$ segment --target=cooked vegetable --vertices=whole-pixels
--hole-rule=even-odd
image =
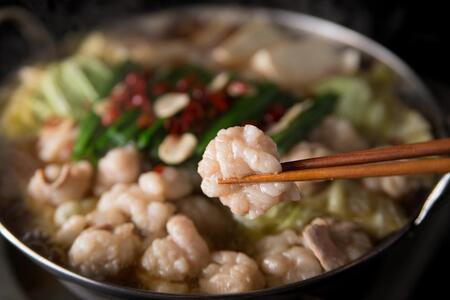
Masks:
[[[79,134],[73,149],[73,153],[72,154],[74,159],[77,160],[87,157],[91,155],[89,147],[89,144],[92,144],[97,135],[100,134],[101,128],[101,120],[99,116],[92,112],[83,117],[85,118],[80,121],[79,130]]]
[[[24,69],[23,88],[17,91],[18,95],[10,101],[2,116],[2,122],[7,132],[11,134],[30,131],[38,127],[50,117],[64,117],[68,116],[78,119],[83,116],[87,108],[91,106],[93,102],[100,100],[109,94],[111,90],[123,77],[129,71],[138,67],[134,64],[128,61],[120,63],[113,67],[108,67],[98,59],[74,56],[60,62],[41,67],[35,67],[31,69]]]
[[[336,100],[336,95],[328,93],[317,96],[310,108],[298,115],[290,124],[286,129],[271,136],[276,144],[277,144],[279,153],[284,154],[292,147],[301,140],[304,139],[311,129],[317,124],[327,115],[333,112]]]
[[[140,134],[137,140],[137,145],[139,149],[143,149],[148,147],[153,141],[154,139],[163,128],[163,125],[165,121],[165,119],[159,119],[156,121],[149,127],[142,132]]]
[[[238,125],[247,120],[256,120],[261,117],[264,110],[274,98],[274,97],[278,95],[279,89],[274,85],[270,83],[263,83],[256,87],[256,92],[252,95],[250,95],[238,100],[236,104],[223,116],[213,123],[205,133],[200,137],[198,145],[196,149],[196,154],[201,155],[209,142],[217,133],[220,129]]]
[[[356,77],[335,77],[320,84],[317,89],[318,92],[331,92],[336,94],[339,98],[336,107],[336,113],[344,118],[349,119],[359,129],[364,128],[367,114],[367,109],[371,101],[372,96],[370,86],[363,79]]]
[[[286,229],[302,229],[314,218],[322,216],[327,216],[339,219],[350,220],[360,224],[364,228],[374,235],[380,238],[385,236],[404,225],[406,221],[404,213],[400,207],[389,199],[365,189],[361,183],[344,180],[339,180],[333,182],[328,188],[319,193],[302,198],[300,202],[287,202],[279,204],[271,209],[264,215],[253,220],[245,217],[234,217],[242,225],[241,229],[249,238],[258,239],[263,236],[280,232]]]
[[[105,130],[103,134],[97,137],[95,142],[93,145],[95,152],[100,155],[104,154],[108,150],[114,147],[120,146],[132,140],[133,133],[135,132],[135,127],[136,121],[139,114],[139,111],[135,109],[126,112],[114,123]]]

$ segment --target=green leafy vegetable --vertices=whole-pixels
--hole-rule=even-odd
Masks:
[[[151,126],[146,129],[138,136],[137,143],[138,148],[141,149],[147,148],[153,141],[154,139],[163,128],[163,126],[165,119],[157,119]]]
[[[327,115],[333,112],[337,96],[331,93],[327,93],[318,96],[314,101],[310,108],[300,114],[290,123],[288,127],[280,132],[273,135],[272,138],[277,145],[280,154],[286,154],[296,143],[305,138],[308,133]]]
[[[121,117],[105,130],[102,135],[98,136],[93,146],[95,150],[95,152],[101,155],[107,152],[110,149],[122,145],[128,141],[132,141],[127,139],[131,137],[135,131],[135,127],[137,119],[139,115],[139,110],[135,109],[124,112]]]
[[[79,133],[78,137],[74,146],[72,155],[73,159],[78,160],[83,158],[87,158],[91,149],[89,148],[90,144],[94,141],[96,134],[98,134],[101,129],[101,120],[99,116],[93,112],[91,112],[83,118],[80,122],[79,129]]]
[[[219,130],[230,127],[238,125],[247,120],[258,120],[262,118],[265,109],[275,98],[278,94],[279,90],[277,86],[271,83],[263,83],[257,86],[257,92],[251,95],[236,100],[236,102],[228,112],[212,124],[209,128],[200,138],[196,150],[197,155],[202,155],[209,141],[214,138]]]

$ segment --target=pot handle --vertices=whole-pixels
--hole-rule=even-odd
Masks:
[[[11,6],[10,7],[0,8],[0,23],[9,21],[14,23],[18,28],[23,38],[28,44],[34,53],[40,53],[45,50],[45,52],[49,53],[54,53],[55,49],[55,42],[51,34],[39,20],[34,17],[31,13],[26,10],[19,7]]]
[[[449,188],[450,180],[450,173],[446,173],[440,180],[430,194],[424,203],[421,209],[419,214],[414,221],[414,225],[420,225],[435,205],[437,203],[441,201],[445,198]]]

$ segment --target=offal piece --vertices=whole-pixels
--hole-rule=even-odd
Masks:
[[[202,274],[199,280],[200,290],[208,294],[218,294],[243,292],[255,290],[263,288],[265,283],[264,278],[258,267],[256,262],[245,254],[240,252],[226,251],[219,251],[212,254],[212,261],[202,272]]]
[[[151,171],[140,175],[138,180],[140,188],[147,194],[156,199],[165,200],[175,200],[181,198],[190,194],[194,187],[190,178],[192,174],[189,174],[187,170],[167,166],[163,168],[161,172]]]
[[[217,247],[220,245],[226,246],[231,238],[233,238],[235,225],[236,225],[230,213],[226,210],[220,204],[213,200],[200,195],[194,195],[179,200],[175,203],[178,211],[191,219],[200,233],[207,241],[212,243]]]
[[[79,130],[75,126],[74,120],[70,119],[59,119],[48,123],[43,126],[39,134],[37,145],[39,158],[45,162],[63,163],[69,160],[71,156],[73,146]]]
[[[198,166],[198,171],[202,179],[201,188],[208,197],[219,197],[221,202],[230,208],[233,213],[239,215],[248,214],[249,218],[254,218],[264,213],[273,206],[283,200],[299,200],[300,196],[297,187],[292,183],[235,184],[231,185],[217,183],[218,178],[241,178],[248,175],[257,174],[276,173],[282,171],[275,143],[257,127],[250,125],[243,127],[234,127],[220,130],[217,135],[208,145]]]
[[[98,210],[103,211],[118,210],[130,218],[131,220],[142,233],[147,236],[156,237],[161,236],[164,232],[164,227],[169,219],[175,211],[175,207],[171,203],[156,201],[143,192],[137,184],[133,184],[129,185],[125,184],[117,184],[111,188],[111,190],[103,194],[97,206]]]
[[[169,234],[166,238],[155,239],[145,252],[142,259],[142,265],[151,275],[165,280],[174,281],[182,281],[188,278],[192,278],[196,277],[209,260],[209,250],[206,243],[199,234],[192,221],[184,215],[175,215],[167,222],[166,229]]]
[[[309,137],[312,141],[323,144],[333,150],[339,152],[362,150],[368,148],[369,146],[368,142],[360,135],[349,120],[333,116],[328,116],[315,128],[314,128]]]
[[[282,157],[282,161],[291,161],[311,158],[330,155],[332,154],[332,151],[322,145],[318,143],[314,143],[303,141],[294,146],[286,155]],[[302,195],[309,195],[313,194],[319,190],[323,185],[324,181],[300,181],[295,183],[301,192]]]
[[[53,205],[58,205],[64,202],[82,199],[88,191],[91,185],[91,179],[93,176],[93,169],[89,162],[85,161],[76,162],[66,163],[62,165],[55,165],[51,164],[42,169],[37,170],[32,177],[28,185],[28,192],[31,197],[36,200],[46,202]]]
[[[327,271],[340,267],[347,263],[360,257],[373,247],[370,238],[356,224],[345,221],[337,221],[330,219],[316,218],[311,224],[307,226],[303,232],[304,241],[306,246],[311,249],[314,254],[319,260],[324,269]]]
[[[138,150],[132,145],[128,145],[128,146],[116,148],[111,150],[99,161],[98,166],[97,180],[95,188],[95,193],[100,194],[108,189],[115,184],[120,183],[132,183],[137,180],[140,170],[140,159]]]
[[[69,252],[69,261],[72,266],[80,271],[82,275],[98,278],[102,278],[119,274],[124,269],[131,266],[136,260],[141,250],[141,244],[139,238],[134,232],[134,228],[133,224],[127,223],[117,227],[113,230],[99,229],[91,228],[84,231],[76,238]]]
[[[114,227],[127,222],[128,218],[119,210],[114,208],[104,211],[95,210],[90,213],[86,215],[86,219],[89,223],[92,226],[101,227],[108,226],[112,226]]]
[[[88,223],[85,217],[80,215],[74,215],[69,218],[61,227],[57,232],[55,238],[56,243],[60,244],[64,247],[70,247],[74,241],[80,234],[84,230]]]
[[[320,263],[311,250],[307,249],[303,244],[302,237],[292,230],[286,230],[278,234],[266,237],[259,241],[256,246],[257,250],[257,255],[261,268],[265,275],[268,286],[277,286],[302,280],[322,274],[323,270]]]
[[[373,191],[382,192],[395,199],[399,199],[418,189],[420,185],[420,181],[416,178],[412,176],[388,176],[386,177],[382,177],[364,178],[362,182],[363,182],[364,186]]]

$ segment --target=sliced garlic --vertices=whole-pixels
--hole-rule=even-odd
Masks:
[[[190,99],[188,95],[184,93],[168,93],[159,97],[156,101],[154,105],[154,110],[156,115],[161,118],[167,118],[172,116],[178,113],[188,105]]]
[[[218,91],[224,88],[228,82],[229,82],[230,78],[229,74],[225,72],[222,72],[217,75],[214,78],[209,85],[208,88],[211,91]]]
[[[194,151],[197,144],[197,139],[194,134],[189,133],[185,133],[180,136],[172,135],[167,135],[160,145],[158,149],[158,154],[160,159],[164,162],[170,164],[178,164],[184,161],[191,156]]]

